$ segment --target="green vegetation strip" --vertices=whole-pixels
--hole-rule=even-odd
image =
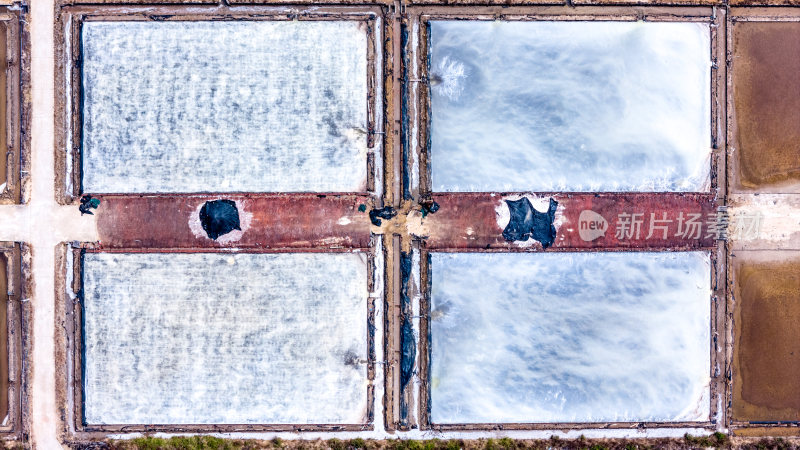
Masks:
[[[283,440],[276,438],[270,441],[246,440],[231,440],[208,436],[184,436],[168,438],[145,437],[128,440],[89,443],[74,448],[125,450],[264,450],[268,449],[297,450],[521,450],[634,450],[657,449],[708,449],[787,450],[800,448],[800,441],[794,439],[770,438],[757,440],[753,439],[737,439],[735,443],[727,434],[715,433],[709,436],[698,436],[686,435],[681,439],[662,438],[658,439],[587,439],[583,437],[576,439],[561,439],[554,436],[546,440],[516,440],[508,438],[471,440],[404,440],[400,439],[388,440],[366,440],[362,439],[342,440],[337,439],[323,440]]]

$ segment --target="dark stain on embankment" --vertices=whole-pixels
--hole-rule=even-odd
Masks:
[[[381,219],[390,219],[396,216],[397,212],[394,208],[390,206],[385,206],[387,207],[372,209],[369,213],[369,217],[372,224],[376,226],[380,226],[382,222]]]

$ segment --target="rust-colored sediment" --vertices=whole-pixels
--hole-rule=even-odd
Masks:
[[[673,250],[709,248],[715,246],[715,238],[707,235],[707,222],[716,212],[714,196],[709,194],[640,193],[600,194],[583,193],[579,194],[556,194],[552,196],[559,204],[556,220],[557,233],[552,248],[565,250],[584,249],[660,249],[669,248]],[[439,210],[422,220],[422,225],[411,229],[412,233],[425,238],[424,247],[430,250],[470,250],[485,249],[508,250],[540,250],[541,246],[522,245],[518,242],[508,242],[502,237],[503,229],[498,221],[497,209],[507,208],[502,204],[509,195],[496,193],[467,193],[451,194],[439,193],[432,196],[439,206]],[[607,220],[606,233],[594,240],[584,240],[580,235],[579,217],[584,210],[595,212]],[[681,212],[686,219],[691,214],[699,214],[702,227],[699,237],[694,234],[685,236],[678,235],[678,216]],[[630,238],[624,234],[617,235],[620,214],[638,214],[636,219],[630,218],[630,223],[641,222],[636,233],[632,226],[619,229],[632,231]],[[651,216],[663,221],[666,213],[666,222],[654,223],[654,232],[649,237]],[[549,195],[536,195],[546,199]],[[660,226],[667,227],[665,232]]]
[[[800,252],[765,252],[766,256],[751,256],[741,251],[735,258],[735,278],[734,295],[736,299],[733,398],[733,418],[738,421],[800,421],[800,329],[797,325],[800,320]]]
[[[746,189],[758,188],[767,185],[792,183],[800,181],[800,74],[800,22],[736,22],[733,28],[733,92],[735,112],[735,152],[737,164],[735,180],[738,187]]]
[[[196,250],[228,248],[259,250],[342,249],[365,249],[370,247],[370,221],[367,213],[372,203],[368,195],[266,194],[233,194],[229,195],[140,196],[136,195],[100,196],[101,204],[96,213],[101,248],[135,251],[160,250]],[[223,236],[216,241],[209,239],[200,228],[198,214],[199,208],[207,201],[222,198],[237,202],[242,226],[241,237],[230,241]],[[197,220],[194,231],[190,223]]]

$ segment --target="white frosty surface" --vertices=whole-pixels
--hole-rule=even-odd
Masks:
[[[701,421],[709,419],[710,345],[710,264],[707,252],[613,253],[596,253],[432,254],[431,398],[433,423],[648,421]]]
[[[86,253],[84,262],[85,354],[85,416],[87,424],[314,423],[364,424],[367,405],[367,275],[365,257],[359,254],[132,254]]]
[[[86,192],[125,193],[138,192],[362,192],[366,187],[367,75],[367,30],[356,21],[224,21],[176,22],[89,22],[83,24],[83,187]]]
[[[432,83],[432,185],[437,191],[698,191],[707,189],[710,167],[710,34],[708,24],[692,23],[620,22],[538,22],[432,21],[431,26],[430,68]]]

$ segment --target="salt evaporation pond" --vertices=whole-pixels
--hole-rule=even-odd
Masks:
[[[83,117],[83,191],[105,193],[210,192],[354,192],[366,189],[367,151],[367,31],[357,21],[274,21],[108,22],[87,21],[82,28]]]
[[[437,191],[702,191],[709,187],[711,132],[710,91],[710,31],[707,23],[609,22],[575,22],[431,21],[430,42],[432,187]]]
[[[358,424],[367,422],[367,271],[365,254],[299,253],[269,254],[130,254],[86,253],[83,268],[84,306],[84,415],[87,424],[302,424],[309,423]]]
[[[455,423],[702,421],[709,419],[710,347],[710,264],[707,252],[595,252],[587,253],[518,253],[512,254],[432,253],[431,336],[430,388],[432,423]]]

